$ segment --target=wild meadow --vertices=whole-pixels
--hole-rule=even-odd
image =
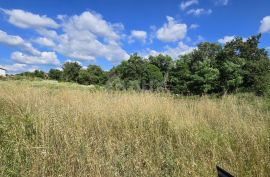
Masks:
[[[127,91],[111,91],[98,89],[88,86],[83,86],[52,82],[2,81],[0,85],[0,176],[146,176],[216,176],[216,165],[220,166],[237,176],[256,176],[265,177],[270,174],[270,113],[263,98],[245,94],[237,95],[227,95],[220,97],[201,96],[195,97],[179,97],[163,93],[158,93]]]

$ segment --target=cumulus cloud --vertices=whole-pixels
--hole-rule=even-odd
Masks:
[[[164,50],[164,54],[168,55],[176,59],[177,57],[187,54],[191,52],[196,48],[194,47],[192,47],[185,44],[182,41],[178,43],[177,47],[174,48],[170,47],[167,46],[165,52]]]
[[[140,52],[139,53],[146,58],[150,56],[156,56],[160,54],[167,55],[171,56],[173,59],[177,59],[178,57],[189,53],[193,51],[196,47],[189,46],[185,44],[181,41],[180,41],[176,47],[174,47],[166,46],[163,51],[159,51],[153,50],[148,48],[146,51]]]
[[[147,37],[147,33],[146,31],[136,30],[132,30],[128,40],[129,40],[130,43],[134,42],[134,40],[138,40],[144,43],[146,42]]]
[[[162,26],[162,27],[157,30],[157,38],[162,41],[165,42],[171,42],[180,40],[185,38],[187,31],[187,24],[177,23],[173,17],[167,16],[167,21],[169,21]]]
[[[29,52],[33,54],[36,54],[40,52],[34,48],[31,43],[27,42],[19,36],[15,35],[10,35],[5,32],[1,30],[0,31],[0,43],[10,46],[19,48]]]
[[[212,11],[211,9],[197,8],[199,9],[191,9],[187,11],[187,14],[189,15],[198,16],[205,15],[209,15],[213,12]]]
[[[121,34],[118,33],[124,28],[122,24],[116,23],[117,24],[112,24],[104,20],[101,15],[87,11],[81,14],[63,18],[62,25],[62,33],[58,34],[56,31],[44,29],[38,31],[40,35],[52,40],[56,44],[53,48],[54,50],[63,55],[72,59],[81,60],[94,60],[97,58],[101,57],[105,58],[109,61],[117,62],[128,58],[129,56],[124,49],[121,48],[120,44]]]
[[[42,46],[49,47],[54,47],[55,45],[54,41],[48,38],[44,37],[40,37],[36,39],[33,41]]]
[[[27,71],[33,71],[39,68],[36,66],[30,66],[25,64],[15,63],[16,64],[6,65],[0,65],[0,67],[5,68],[7,71],[7,73],[12,74],[14,74]]]
[[[17,9],[10,10],[2,9],[3,12],[9,16],[8,21],[18,27],[23,28],[30,28],[35,30],[39,36],[32,41],[42,46],[46,47],[54,52],[41,52],[34,48],[33,48],[31,43],[25,41],[18,36],[7,36],[12,38],[8,40],[6,38],[7,34],[3,33],[0,33],[0,42],[5,43],[9,45],[27,48],[28,45],[28,52],[31,54],[27,54],[20,52],[16,52],[12,54],[14,60],[22,62],[25,58],[25,63],[38,63],[43,64],[48,63],[57,64],[58,60],[55,52],[69,58],[76,60],[95,60],[98,58],[104,58],[109,61],[116,62],[127,59],[129,56],[125,50],[121,46],[121,41],[123,38],[123,32],[124,26],[120,23],[111,23],[103,19],[101,15],[94,12],[86,11],[78,15],[69,16],[65,15],[60,15],[57,17],[60,21],[58,25],[54,20],[44,15],[43,16]],[[133,33],[134,37],[142,39],[141,34]],[[34,51],[30,53],[30,48]],[[46,56],[49,59],[44,60]],[[57,31],[53,28],[58,28]]]
[[[235,38],[234,34],[233,36],[225,36],[224,38],[220,39],[218,39],[218,42],[222,44],[224,44],[228,42],[230,42]]]
[[[262,33],[270,32],[270,16],[268,16],[264,17],[261,21],[261,23],[260,27],[259,32]]]
[[[58,33],[56,31],[52,30],[44,29],[46,28],[40,28],[42,29],[37,29],[37,31],[40,35],[49,39],[57,40],[56,39],[58,38]]]
[[[80,15],[75,15],[70,18],[64,24],[64,31],[88,31],[95,35],[108,38],[109,39],[117,39],[120,37],[119,36],[114,30],[113,25],[104,20],[103,19],[101,15],[96,13],[92,13],[88,11],[84,12]]]
[[[1,9],[7,16],[8,14],[8,19],[9,23],[21,28],[40,28],[44,27],[51,28],[56,28],[59,26],[53,19],[49,18],[45,15],[42,15],[42,16],[28,12],[25,11],[20,9],[15,9],[9,10],[5,9]]]
[[[44,64],[55,65],[59,65],[60,63],[58,59],[57,58],[57,54],[56,56],[55,52],[40,52],[40,54],[36,55],[31,55],[20,52],[13,52],[11,55],[11,59],[19,63],[28,64]]]
[[[199,1],[197,0],[186,0],[188,1],[183,1],[180,5],[181,10],[185,10],[189,7],[196,4],[199,4]]]
[[[33,47],[31,43],[27,42],[19,36],[10,35],[5,32],[0,30],[0,43],[2,43],[9,46],[15,47],[19,49],[29,53],[30,54],[25,54],[21,52],[16,52],[12,53],[11,58],[12,59],[20,63],[31,64],[52,64],[56,65],[59,64],[59,60],[57,58],[56,54],[53,52],[41,52]]]

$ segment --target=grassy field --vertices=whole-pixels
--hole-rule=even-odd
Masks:
[[[53,82],[43,82],[1,81],[0,86],[0,176],[135,176],[216,176],[215,165],[219,165],[237,176],[256,176],[265,177],[270,175],[270,112],[265,108],[263,98],[239,96],[225,96],[221,98],[197,97],[176,98],[165,94],[126,92],[113,92],[102,90],[97,90],[92,86],[84,87],[73,84],[60,84]]]

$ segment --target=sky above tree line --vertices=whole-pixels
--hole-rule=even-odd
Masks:
[[[46,71],[52,68],[60,68],[67,61],[76,61],[85,67],[91,64],[100,65],[104,70],[108,70],[122,61],[128,59],[131,54],[135,52],[144,57],[161,53],[176,58],[192,51],[198,43],[206,41],[223,44],[231,40],[236,36],[241,36],[244,40],[251,35],[262,33],[262,37],[260,47],[270,51],[270,0],[172,0],[168,1],[162,0],[71,0],[67,1],[59,0],[0,0],[0,67],[6,68],[10,74],[39,69]]]

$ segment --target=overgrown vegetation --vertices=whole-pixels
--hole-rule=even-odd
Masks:
[[[20,75],[29,76],[33,76],[41,78],[48,78],[60,81],[74,82],[86,85],[102,85],[115,90],[150,90],[154,91],[158,90],[169,91],[177,94],[190,95],[201,95],[214,93],[218,94],[242,92],[253,92],[259,95],[267,95],[270,87],[270,62],[268,56],[267,51],[258,47],[261,35],[249,37],[245,42],[240,36],[222,46],[218,44],[214,43],[205,42],[198,45],[197,49],[190,53],[179,57],[177,61],[168,56],[160,55],[143,58],[135,54],[130,56],[129,60],[123,62],[119,65],[113,68],[108,72],[104,72],[99,66],[93,65],[89,65],[87,69],[83,69],[78,63],[68,62],[63,65],[63,71],[55,69],[51,69],[47,75],[41,71],[36,71],[33,73],[23,73]]]
[[[47,73],[38,70],[19,74],[10,81],[8,77],[3,79],[8,81],[0,82],[0,176],[182,176],[216,176],[215,165],[220,165],[237,176],[267,176],[270,172],[270,96],[270,64],[267,52],[258,47],[260,35],[251,37],[245,41],[241,38],[236,38],[223,46],[213,43],[203,42],[191,53],[181,56],[177,61],[168,56],[160,55],[143,58],[135,54],[117,66],[106,72],[96,65],[90,65],[85,69],[79,64],[75,62],[68,62],[64,64],[62,70],[52,69]],[[264,95],[264,97],[258,97],[254,95]],[[144,92],[149,90],[158,92]],[[142,92],[133,92],[138,89]],[[189,97],[183,95],[194,95]],[[219,98],[214,97],[219,94]]]
[[[0,83],[0,176],[122,176],[216,176],[215,165],[220,165],[237,176],[256,176],[266,177],[270,172],[270,128],[270,111],[265,107],[263,98],[245,94],[224,96],[219,99],[206,97],[176,97],[162,93],[136,92],[129,91],[115,92],[92,89],[88,86],[82,86],[75,84],[62,83],[43,81],[28,82],[24,81],[6,81]]]

